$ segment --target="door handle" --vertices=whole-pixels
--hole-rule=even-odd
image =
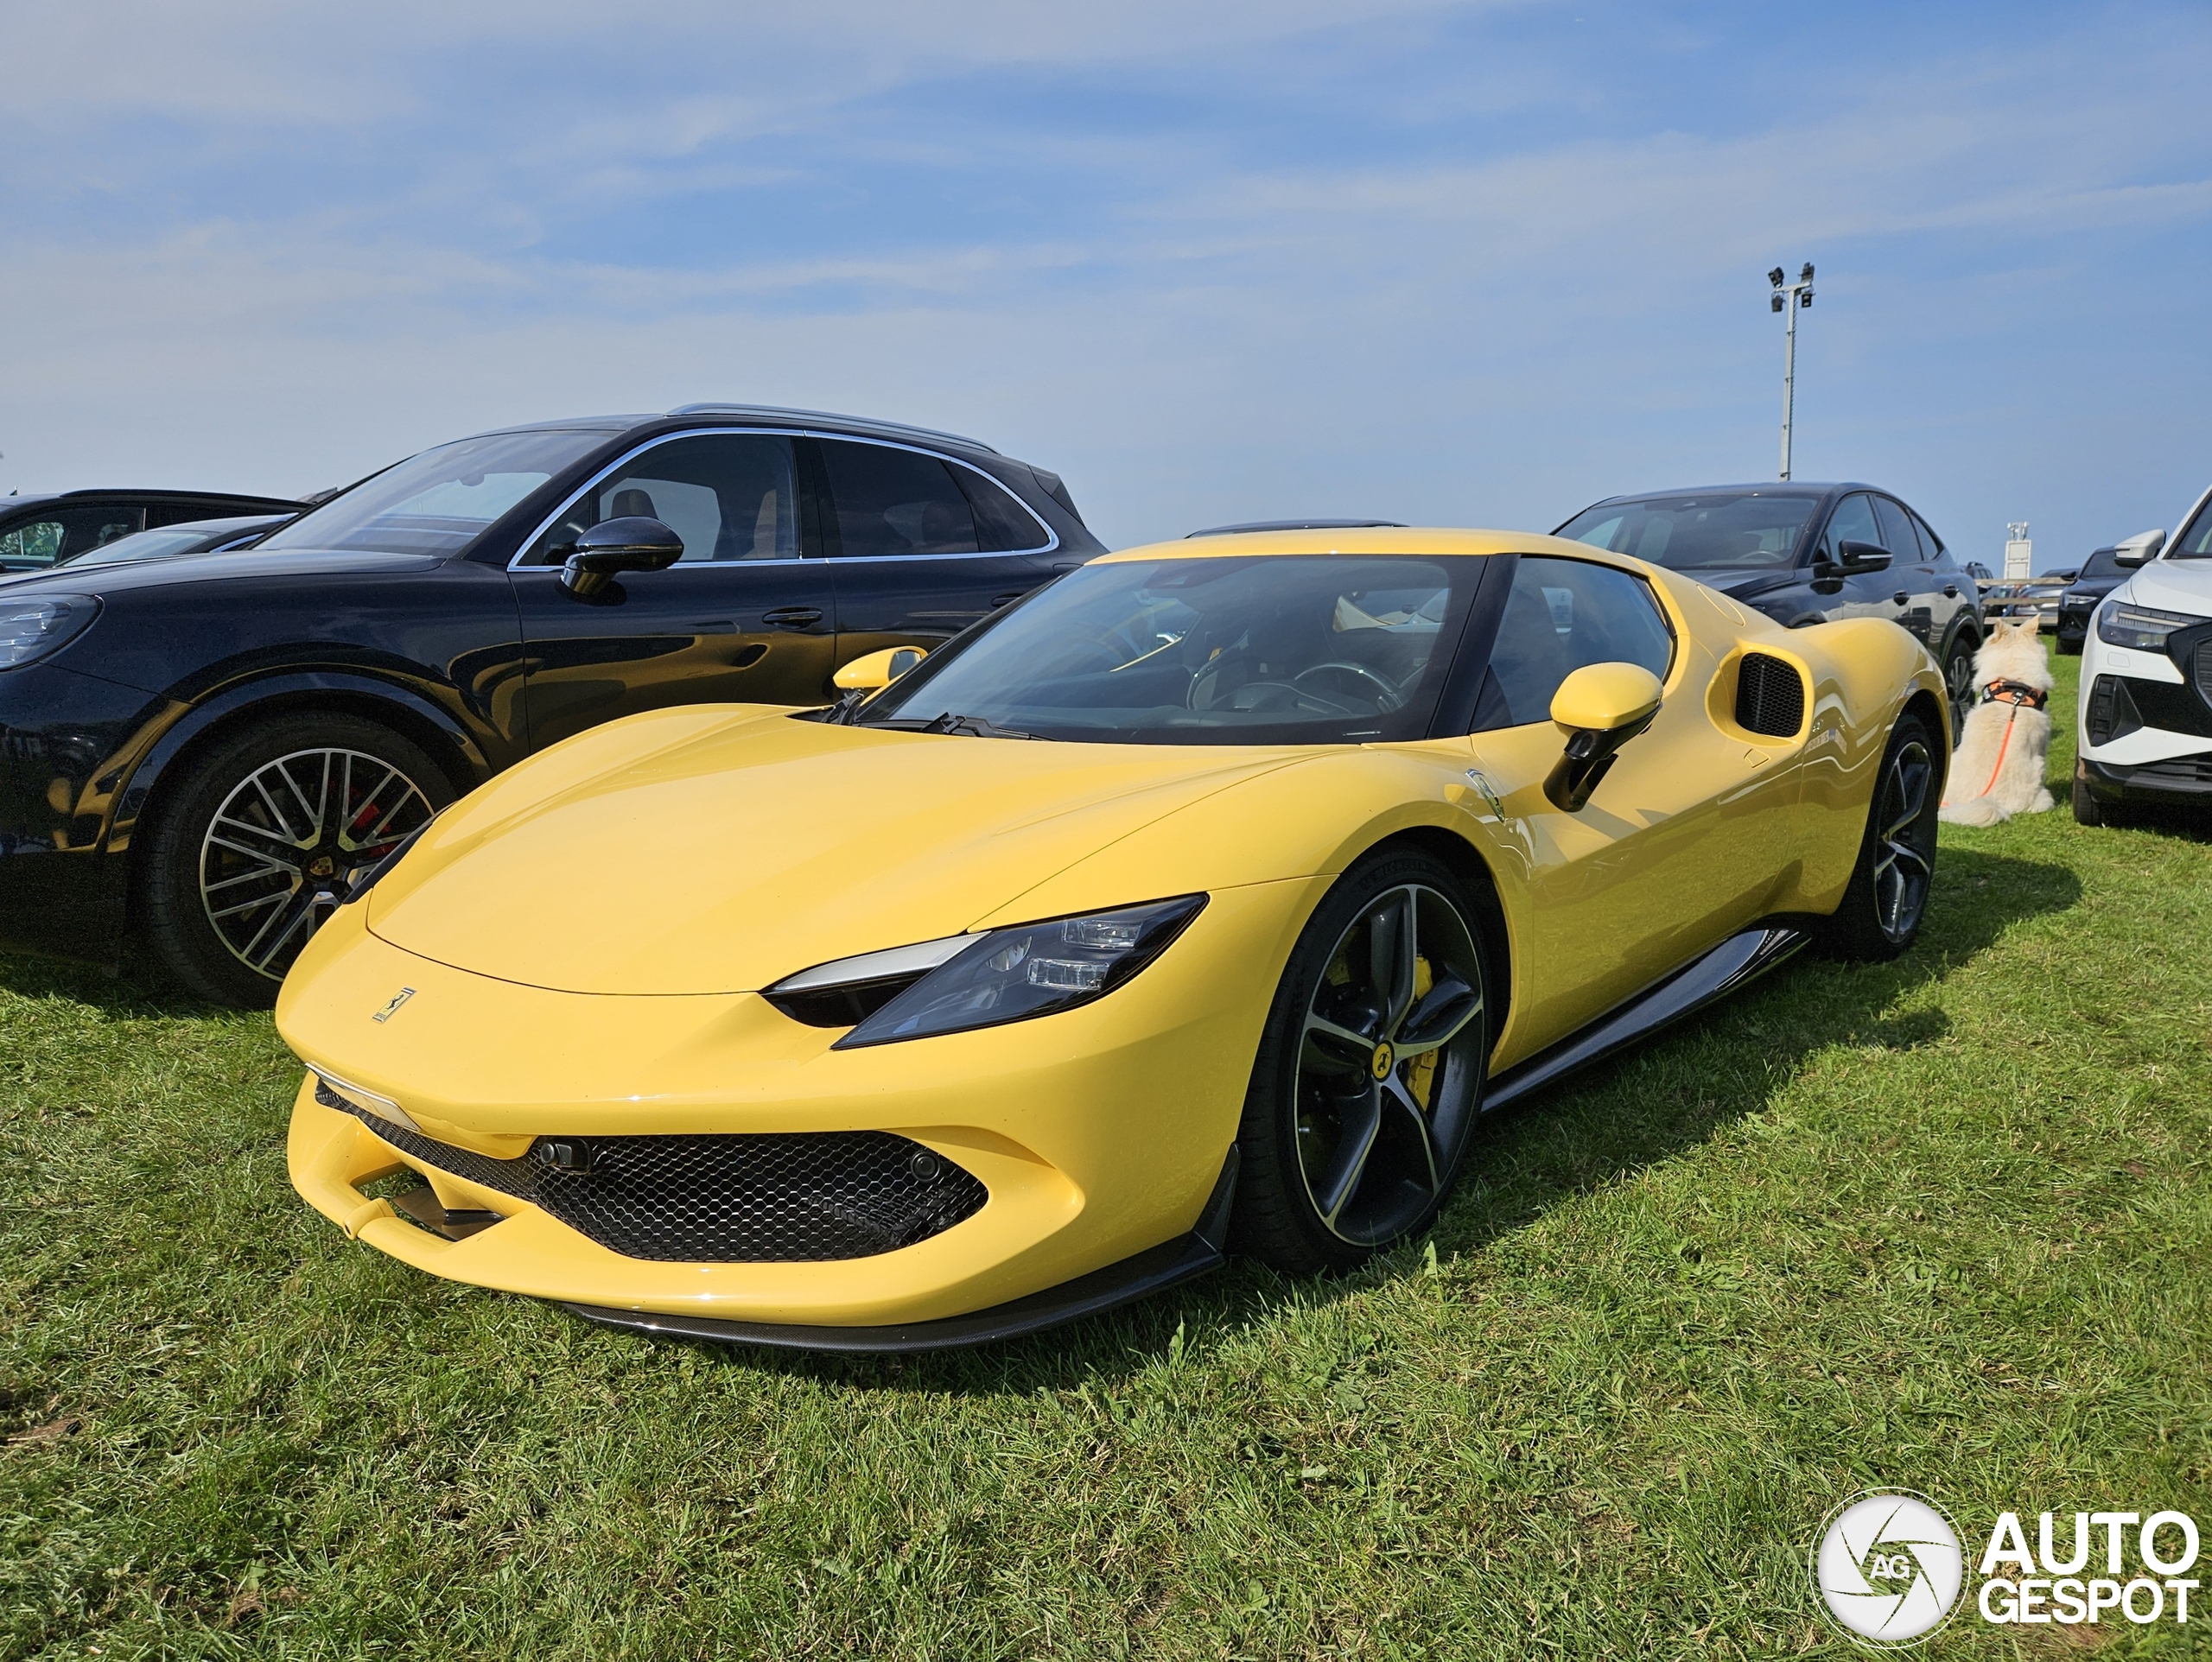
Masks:
[[[772,626],[782,628],[804,629],[819,622],[824,614],[819,607],[798,606],[771,609],[762,614],[763,622]]]
[[[1080,568],[1084,562],[1077,561],[1054,562],[1052,568],[1055,573],[1063,574]]]
[[[1024,597],[1030,591],[1025,590],[1008,591],[997,596],[991,601],[991,609],[995,611],[1004,607]]]
[[[1959,598],[1960,591],[1955,584],[1947,584],[1943,588],[1942,593],[1946,598],[1955,599]]]
[[[1908,604],[1910,596],[1906,591],[1900,591],[1894,593],[1891,598],[1894,604],[1903,606]]]

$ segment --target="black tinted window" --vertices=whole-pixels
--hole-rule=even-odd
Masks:
[[[2168,558],[2212,558],[2212,498],[2206,504],[2165,550]]]
[[[1955,564],[1947,549],[1925,521],[1916,513],[1912,517],[1923,548],[1929,558],[1935,563],[1948,568],[1955,568]]]
[[[1886,498],[1877,498],[1875,502],[1878,518],[1882,532],[1881,541],[1899,563],[1917,562],[1923,557],[1910,517],[1898,504]]]
[[[791,441],[779,435],[746,434],[693,435],[658,446],[620,465],[569,507],[533,546],[527,563],[560,563],[556,551],[591,526],[616,517],[641,517],[660,520],[677,532],[684,543],[682,563],[797,557],[796,473]]]
[[[1885,546],[1870,498],[1863,493],[1854,493],[1842,499],[1833,515],[1822,537],[1824,548],[1829,560],[1840,561],[1840,542],[1852,541]]]
[[[1645,582],[1626,572],[1581,561],[1526,555],[1520,559],[1489,666],[1495,694],[1503,699],[1506,714],[1486,726],[1519,726],[1548,720],[1551,701],[1560,682],[1574,669],[1599,662],[1637,663],[1664,680],[1672,657],[1672,637]]]
[[[847,557],[979,552],[976,515],[947,464],[932,455],[894,446],[835,440],[819,441],[830,488],[839,553]]]
[[[2117,548],[2106,548],[2094,550],[2078,574],[2083,579],[2113,577],[2123,574],[2125,568],[2117,564]]]
[[[1786,492],[1670,497],[1605,504],[1586,511],[1559,530],[1559,536],[1677,570],[1775,568],[1789,565],[1817,497]]]
[[[968,498],[974,516],[978,548],[984,552],[1014,552],[1042,549],[1050,544],[1050,534],[1035,516],[1003,488],[977,470],[948,463],[948,471]]]

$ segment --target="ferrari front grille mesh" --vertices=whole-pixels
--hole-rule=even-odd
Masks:
[[[1804,714],[1804,689],[1797,668],[1785,661],[1764,653],[1748,653],[1740,660],[1735,714],[1738,725],[1748,732],[1774,737],[1794,737],[1800,729]]]
[[[880,1132],[539,1138],[523,1158],[505,1160],[465,1150],[405,1129],[341,1100],[376,1135],[404,1154],[487,1189],[531,1202],[613,1252],[640,1259],[683,1262],[793,1262],[850,1259],[886,1253],[929,1239],[975,1214],[988,1197],[984,1185],[966,1170],[907,1139]]]

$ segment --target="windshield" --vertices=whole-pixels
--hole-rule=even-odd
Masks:
[[[367,479],[282,530],[259,546],[265,549],[302,549],[441,555],[459,551],[539,485],[613,436],[613,429],[561,429],[500,434],[465,440],[425,451]]]
[[[2212,498],[2208,498],[2205,504],[2165,551],[2167,557],[2175,559],[2212,558]]]
[[[1330,555],[1208,557],[1092,564],[1071,574],[951,649],[931,657],[872,701],[860,719],[864,725],[921,726],[1098,742],[1249,745],[1372,742],[1425,737],[1482,563],[1481,558]]]
[[[1700,496],[1675,496],[1603,504],[1585,511],[1560,529],[1556,535],[1676,570],[1784,568],[1790,565],[1801,535],[1819,499],[1815,495],[1764,492]]]

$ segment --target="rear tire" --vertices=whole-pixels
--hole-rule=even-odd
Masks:
[[[1955,639],[1944,663],[1944,676],[1950,707],[1952,746],[1955,751],[1961,741],[1966,718],[1974,707],[1977,698],[1974,683],[1974,660],[1978,649],[1975,637],[1963,630]]]
[[[238,1007],[269,1006],[301,947],[366,871],[457,794],[435,761],[413,741],[360,716],[333,713],[276,716],[241,729],[191,763],[189,774],[158,808],[145,852],[144,933],[163,964],[184,986],[209,1000]]]
[[[1365,860],[1343,876],[1315,910],[1289,957],[1258,1050],[1239,1134],[1240,1176],[1232,1228],[1232,1246],[1291,1274],[1348,1269],[1433,1221],[1459,1176],[1480,1107],[1491,1031],[1484,996],[1489,973],[1475,898],[1449,866],[1411,851]]]
[[[1935,733],[1926,718],[1909,710],[1896,722],[1878,775],[1861,849],[1841,904],[1815,932],[1815,943],[1826,955],[1852,961],[1888,961],[1910,947],[1923,920],[1932,883],[1942,775]]]

